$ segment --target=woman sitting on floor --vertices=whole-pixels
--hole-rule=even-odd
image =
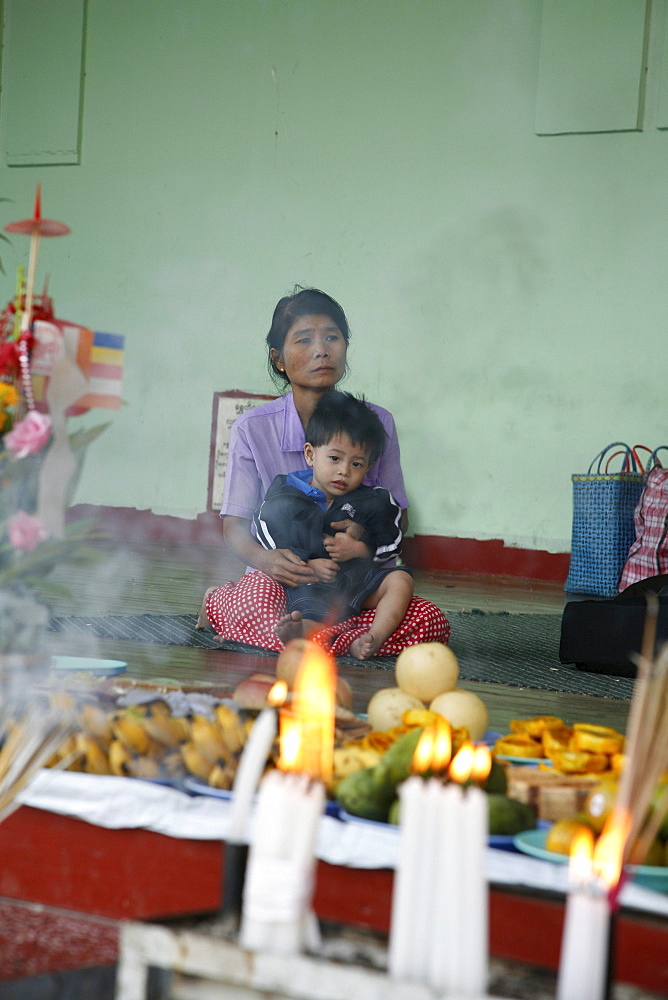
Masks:
[[[275,476],[307,468],[304,457],[305,427],[322,395],[332,390],[345,374],[349,326],[342,307],[323,291],[306,288],[278,301],[267,340],[270,372],[290,388],[283,396],[242,413],[232,427],[221,514],[226,545],[249,567],[240,581],[210,588],[205,596],[199,625],[211,628],[223,638],[278,652],[284,647],[275,626],[287,614],[284,587],[296,587],[316,580],[312,569],[289,549],[263,549],[251,532],[253,514]],[[377,649],[377,656],[396,655],[407,646],[426,641],[448,641],[451,626],[439,608],[424,599],[414,596],[398,629]],[[367,402],[380,419],[387,434],[387,445],[381,458],[370,467],[363,483],[388,489],[402,508],[402,528],[406,529],[406,499],[394,421],[389,411]],[[346,654],[354,640],[370,630],[376,611],[368,610],[322,629],[316,639],[336,656]],[[348,519],[332,526],[359,539],[363,529]]]

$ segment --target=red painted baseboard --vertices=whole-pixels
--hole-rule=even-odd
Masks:
[[[490,575],[512,577],[541,581],[563,583],[567,576],[570,556],[569,552],[557,553],[506,546],[502,540],[480,540],[450,537],[417,535],[405,538],[404,547],[406,562],[416,569],[477,575]],[[121,541],[159,541],[218,546],[222,546],[222,530],[219,516],[213,512],[206,512],[191,520],[163,515],[157,515],[149,510],[86,505],[75,505],[69,512],[69,520],[95,518],[111,538]]]

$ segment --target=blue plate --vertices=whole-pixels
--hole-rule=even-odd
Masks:
[[[548,758],[536,758],[497,754],[495,759],[499,760],[506,761],[515,765],[534,767],[541,765],[551,768],[553,767],[552,761]]]
[[[107,676],[125,672],[127,668],[127,663],[123,661],[85,657],[53,655],[51,659],[51,670],[67,672],[83,672]]]
[[[204,795],[230,801],[233,797],[233,792],[230,790],[225,790],[212,787],[194,776],[184,778],[183,785],[186,790],[194,794]],[[327,799],[325,811],[325,814],[338,819],[340,812],[338,804]]]
[[[521,852],[540,859],[560,864],[568,864],[570,856],[546,850],[545,845],[547,831],[543,829],[536,829],[523,832],[515,836],[514,841],[515,847]],[[633,881],[642,886],[664,893],[668,893],[668,867],[643,866],[629,865],[628,869],[631,874]]]

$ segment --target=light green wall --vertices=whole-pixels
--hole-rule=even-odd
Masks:
[[[223,388],[270,392],[262,343],[275,301],[297,282],[322,286],[342,302],[352,325],[350,388],[391,409],[397,420],[415,533],[484,538],[561,551],[569,548],[571,519],[570,473],[584,471],[595,454],[611,440],[666,444],[666,317],[668,313],[668,134],[660,130],[537,137],[534,130],[541,24],[540,0],[88,0],[80,166],[0,167],[0,194],[13,200],[0,208],[6,222],[30,214],[36,180],[42,181],[44,214],[69,223],[71,236],[42,243],[39,275],[49,272],[58,315],[126,336],[125,405],[104,437],[92,447],[77,498],[80,502],[131,507],[192,518],[206,507],[212,393]],[[2,254],[7,272],[5,300],[13,293],[15,264],[27,261],[27,241],[16,238]]]

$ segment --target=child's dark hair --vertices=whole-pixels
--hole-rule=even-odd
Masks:
[[[353,444],[361,446],[368,452],[370,465],[376,462],[383,453],[386,442],[386,432],[380,420],[374,411],[367,406],[363,399],[346,392],[332,391],[325,394],[318,403],[306,427],[306,439],[314,448],[328,444],[335,435],[346,434]]]

